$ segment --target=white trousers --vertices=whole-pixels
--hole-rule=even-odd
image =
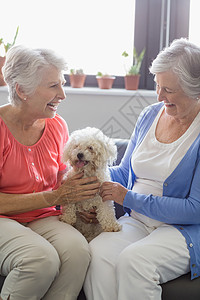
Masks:
[[[123,226],[122,232],[112,233],[104,232],[90,242],[91,261],[84,285],[85,294],[88,300],[160,300],[162,291],[160,284],[178,277],[189,272],[189,264],[190,258],[185,239],[177,229],[167,224],[163,224],[157,228],[148,227],[140,221],[128,216],[123,216],[118,220]]]
[[[15,221],[8,219],[0,218],[0,269],[1,275],[7,276],[4,283],[1,293],[1,299],[7,300],[10,295],[10,300],[35,300],[39,299],[50,300],[75,300],[80,292],[90,260],[90,256],[88,244],[84,237],[75,229],[71,226],[65,223],[59,221],[57,216],[53,216],[31,222],[26,227]]]

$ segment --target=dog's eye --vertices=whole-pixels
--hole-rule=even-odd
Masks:
[[[91,151],[93,151],[93,147],[92,148],[91,146],[87,148]]]

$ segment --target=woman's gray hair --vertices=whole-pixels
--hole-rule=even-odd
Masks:
[[[54,66],[61,72],[67,69],[67,65],[64,59],[56,54],[54,51],[47,49],[32,49],[19,45],[11,47],[6,55],[6,60],[2,70],[5,82],[7,83],[9,90],[9,101],[12,103],[16,103],[19,98],[18,97],[16,91],[16,82],[22,88],[23,92],[29,95],[33,94],[37,87],[40,83],[42,79],[42,74],[45,69],[50,66]]]
[[[182,38],[173,41],[170,46],[166,48],[158,54],[154,61],[149,69],[151,73],[154,74],[167,71],[171,71],[178,76],[180,86],[186,95],[192,98],[197,98],[200,94],[200,47],[190,42],[186,38]]]

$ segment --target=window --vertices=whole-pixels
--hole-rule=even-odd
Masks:
[[[153,77],[149,72],[149,66],[160,50],[161,46],[161,35],[165,43],[170,43],[173,39],[183,37],[188,37],[189,27],[189,22],[190,0],[80,0],[58,0],[54,1],[44,0],[5,0],[1,9],[2,12],[0,20],[0,38],[3,37],[7,41],[11,42],[18,24],[20,26],[17,44],[24,44],[31,47],[44,47],[51,48],[65,57],[68,63],[68,68],[82,68],[87,75],[86,81],[86,85],[91,86],[97,86],[95,75],[99,71],[113,75],[117,75],[113,87],[124,87],[124,77],[125,73],[123,51],[127,51],[130,55],[126,60],[127,65],[132,63],[132,57],[133,45],[135,45],[137,52],[141,52],[145,46],[146,51],[141,70],[140,88],[145,89],[154,89],[154,84]],[[191,0],[191,6],[194,1],[198,5],[199,0]],[[193,22],[198,22],[198,15]],[[163,35],[160,34],[163,27]],[[196,8],[196,13],[200,10]],[[195,25],[197,29],[199,25]],[[164,16],[163,21],[161,16]]]
[[[190,14],[189,31],[189,37],[190,41],[200,46],[200,42],[199,27],[199,17],[200,5],[200,1],[198,0],[190,0]]]
[[[135,0],[58,0],[54,1],[44,0],[36,0],[32,1],[22,0],[5,0],[1,9],[0,28],[1,28],[0,37],[4,38],[6,42],[11,42],[15,33],[16,28],[19,24],[19,33],[16,44],[24,44],[31,47],[45,47],[53,49],[65,57],[68,64],[68,68],[82,68],[86,74],[92,74],[96,75],[98,71],[115,75],[124,75],[124,69],[122,53],[125,50],[131,54],[133,49],[134,27],[134,8]],[[131,61],[131,55],[127,60]]]

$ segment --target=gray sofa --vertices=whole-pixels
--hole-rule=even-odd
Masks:
[[[191,281],[190,278],[190,273],[187,274],[182,276],[174,280],[168,282],[164,284],[162,284],[162,300],[199,300],[200,298],[200,277]],[[115,142],[117,146],[118,150],[118,155],[117,159],[116,164],[119,164],[127,146],[128,142],[128,140],[119,139],[115,139]],[[116,215],[118,219],[124,213],[122,207],[116,203],[115,205],[116,209]],[[87,300],[82,289],[79,295],[78,300]],[[0,290],[2,286],[5,279],[5,277],[1,276],[0,277]]]

